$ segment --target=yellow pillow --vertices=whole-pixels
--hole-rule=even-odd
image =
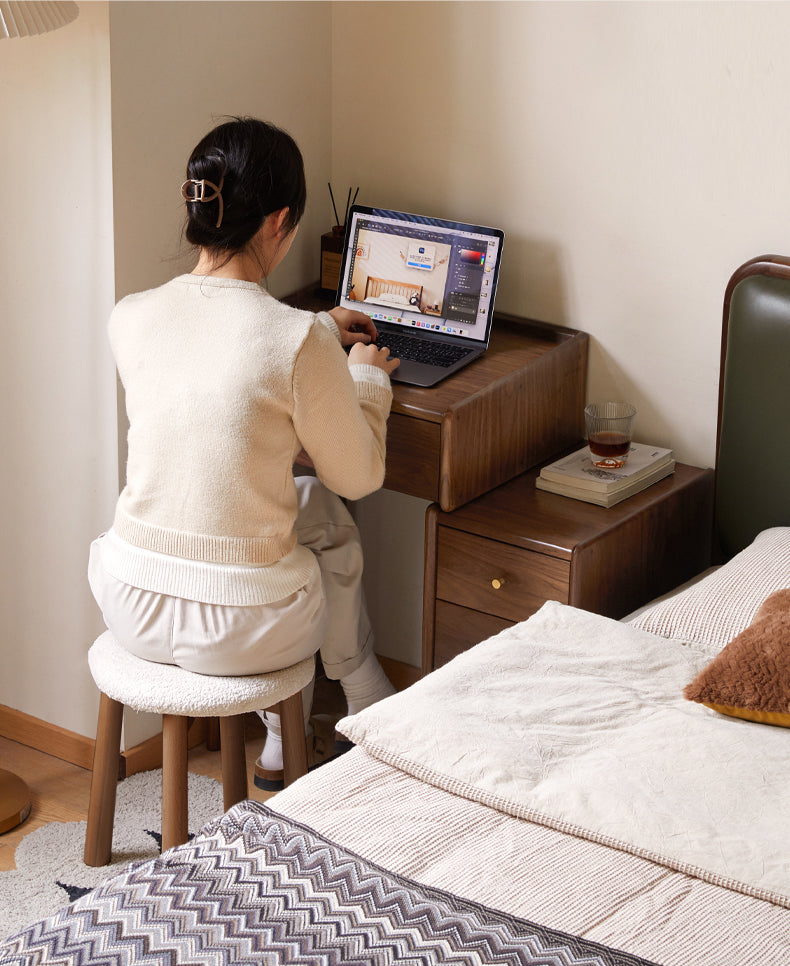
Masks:
[[[724,714],[762,723],[790,727],[790,588],[777,591],[766,599],[750,625],[725,646],[717,656],[684,690],[684,697]]]

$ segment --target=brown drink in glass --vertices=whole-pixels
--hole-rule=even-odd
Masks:
[[[594,464],[599,467],[620,468],[625,464],[630,449],[633,419],[637,410],[630,403],[606,402],[604,403],[592,403],[585,408],[585,421],[588,443]]]

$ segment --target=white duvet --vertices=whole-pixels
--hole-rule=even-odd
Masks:
[[[790,902],[790,731],[721,716],[682,698],[683,687],[711,658],[711,654],[551,601],[534,616],[470,650],[400,694],[340,722],[338,729],[378,758],[431,783],[513,814],[661,861],[667,865],[758,896]]]

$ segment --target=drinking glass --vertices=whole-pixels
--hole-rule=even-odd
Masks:
[[[633,421],[637,410],[633,405],[623,402],[601,402],[588,404],[585,409],[585,421],[586,433],[592,461],[596,466],[604,468],[620,468],[625,465],[631,445]]]

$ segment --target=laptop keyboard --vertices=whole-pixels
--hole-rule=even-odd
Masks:
[[[452,365],[473,351],[471,348],[391,333],[384,334],[380,333],[376,343],[389,348],[392,356],[402,359],[433,365],[445,368]]]

